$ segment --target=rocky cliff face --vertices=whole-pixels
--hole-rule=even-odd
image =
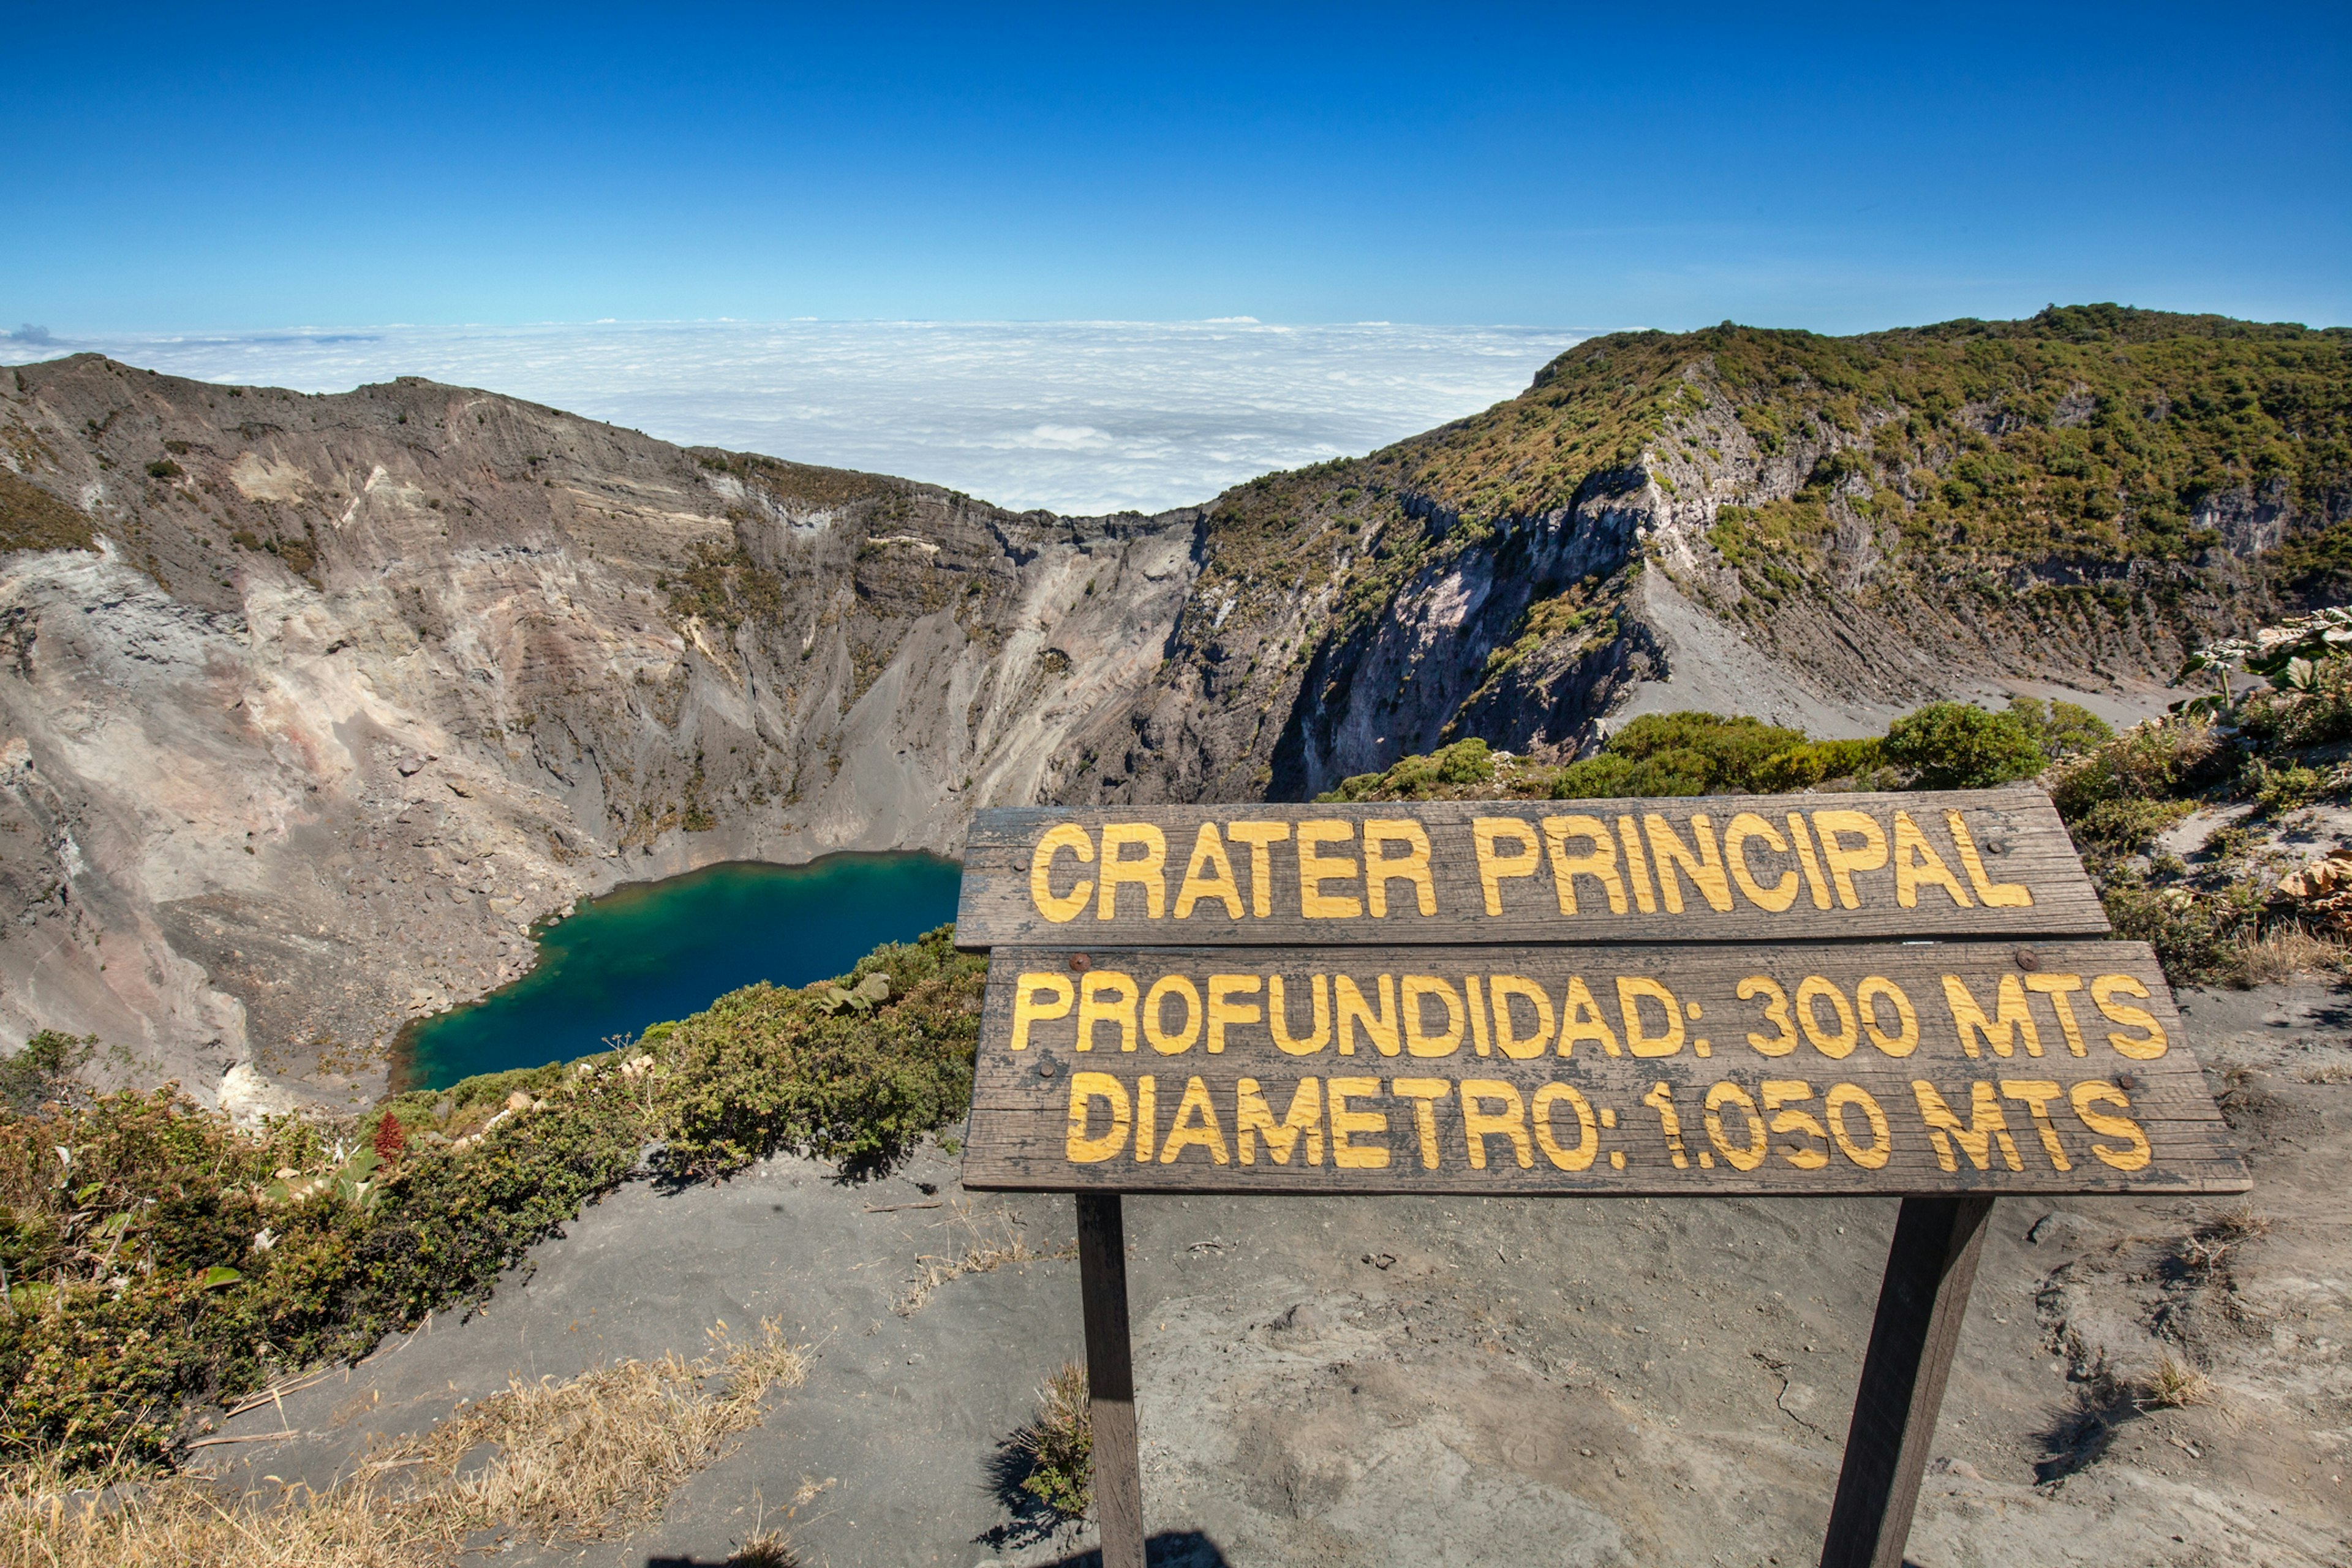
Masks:
[[[956,847],[973,805],[1034,799],[1074,723],[1150,679],[1195,569],[1196,513],[1091,520],[1013,514],[925,486],[678,447],[513,400],[413,381],[326,398],[178,381],[86,356],[17,371],[0,390],[0,434],[16,470],[87,519],[90,546],[0,556],[0,1021],[18,1040],[38,1026],[99,1034],[116,1078],[250,1097],[279,1079],[365,1092],[398,1026],[520,973],[531,921],[605,887],[728,858],[803,859],[835,848]]]
[[[1470,733],[1516,751],[1573,755],[1613,720],[1660,708],[1746,712],[1832,735],[1874,731],[1895,714],[1934,698],[2058,691],[2126,719],[2158,707],[2187,646],[2296,598],[2339,597],[2352,585],[2352,334],[2087,306],[2018,322],[1971,322],[1844,339],[1737,328],[1596,338],[1561,355],[1519,399],[1374,455],[1254,481],[1211,503],[1199,575],[1176,625],[1166,674],[1086,724],[1052,782],[1063,799],[1146,800],[1250,790],[1296,799]]]
[[[1521,752],[1571,754],[1630,711],[1697,706],[1852,733],[1931,697],[2060,689],[2120,716],[2152,704],[2187,642],[2352,575],[2348,335],[2099,308],[1841,340],[1738,329],[1594,339],[1560,356],[1519,399],[1379,453],[1253,481],[1195,510],[1090,520],[1011,513],[930,486],[667,444],[498,395],[408,380],[327,398],[186,382],[81,355],[0,378],[0,1039],[47,1026],[100,1036],[121,1081],[176,1079],[247,1105],[293,1087],[364,1096],[400,1024],[497,984],[530,961],[530,922],[603,888],[735,858],[797,860],[838,848],[958,847],[970,811],[987,804],[1304,797],[1465,733]]]

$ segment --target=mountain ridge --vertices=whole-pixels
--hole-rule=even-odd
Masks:
[[[1005,510],[935,486],[654,439],[516,399],[409,378],[324,396],[184,381],[86,355],[15,369],[0,397],[0,625],[9,639],[0,746],[0,1027],[100,1034],[119,1082],[176,1078],[239,1109],[373,1096],[401,1023],[491,987],[530,963],[529,924],[604,888],[733,858],[801,859],[835,848],[953,848],[980,805],[1305,797],[1464,734],[1543,757],[1572,756],[1631,712],[1711,707],[1849,734],[1931,697],[2066,690],[2119,718],[2152,708],[2187,645],[2347,580],[2348,334],[2080,306],[2011,323],[1959,322],[1842,340],[1738,327],[1588,339],[1550,362],[1519,397],[1377,452],[1249,481],[1199,507],[1091,519]]]

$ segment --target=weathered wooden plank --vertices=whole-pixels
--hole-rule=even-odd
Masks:
[[[972,951],[1024,943],[1263,945],[1297,942],[1718,942],[2097,935],[2109,925],[2049,798],[2034,789],[1996,791],[1586,801],[1132,807],[1093,811],[1003,809],[979,813],[967,841],[956,941]]]
[[[1898,1216],[1851,1424],[1820,1568],[1902,1568],[1907,1538],[1993,1203],[1989,1196],[1906,1197]]]
[[[2138,942],[2011,943],[1094,950],[1002,948],[992,958],[963,1179],[973,1188],[1092,1191],[1722,1194],[1738,1194],[2238,1192],[2248,1186],[2151,951]]]

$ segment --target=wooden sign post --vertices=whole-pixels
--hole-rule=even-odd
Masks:
[[[2105,916],[2046,796],[2015,790],[1940,794],[982,812],[968,841],[957,942],[992,952],[963,1177],[968,1188],[1076,1194],[1095,1436],[1096,1508],[1107,1568],[1143,1568],[1143,1542],[1119,1194],[1126,1193],[1551,1195],[1898,1194],[1903,1197],[1822,1562],[1898,1568],[1991,1204],[1999,1194],[2233,1193],[2248,1187],[2148,947],[2104,940]]]

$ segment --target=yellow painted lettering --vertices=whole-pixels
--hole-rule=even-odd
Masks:
[[[1009,1048],[1016,1052],[1026,1048],[1029,1043],[1032,1023],[1057,1020],[1068,1016],[1075,1002],[1076,987],[1068,977],[1050,972],[1029,972],[1020,974],[1014,989],[1013,1018]]]
[[[1116,918],[1117,889],[1125,883],[1141,888],[1149,918],[1155,920],[1164,918],[1168,896],[1165,880],[1166,841],[1162,830],[1150,823],[1107,824],[1102,832],[1102,859],[1099,869],[1101,886],[1096,917],[1101,921]],[[1123,858],[1121,850],[1136,847],[1145,851],[1139,858]]]
[[[1286,1114],[1277,1122],[1256,1079],[1242,1078],[1236,1082],[1235,1140],[1239,1163],[1255,1164],[1256,1138],[1263,1134],[1268,1153],[1276,1163],[1286,1164],[1303,1137],[1305,1143],[1304,1164],[1320,1166],[1324,1161],[1320,1085],[1316,1078],[1307,1077],[1297,1081]]]
[[[1190,1077],[1159,1153],[1160,1163],[1173,1163],[1184,1149],[1196,1146],[1206,1149],[1216,1166],[1230,1163],[1227,1145],[1214,1110],[1211,1093],[1201,1077]]]
[[[1507,1138],[1518,1168],[1532,1168],[1533,1148],[1527,1123],[1525,1105],[1517,1088],[1503,1080],[1465,1079],[1460,1086],[1461,1105],[1470,1163],[1475,1170],[1486,1168],[1486,1138],[1497,1136]],[[1486,1108],[1491,1102],[1497,1108],[1491,1110]]]
[[[1392,1079],[1390,1086],[1392,1097],[1412,1100],[1422,1165],[1426,1169],[1436,1169],[1441,1160],[1435,1113],[1436,1102],[1451,1095],[1453,1085],[1449,1079],[1413,1078]]]
[[[1823,976],[1809,974],[1801,982],[1796,995],[1796,1016],[1806,1037],[1822,1055],[1839,1060],[1851,1054],[1858,1041],[1857,1019],[1851,1005],[1837,985]],[[1831,1004],[1839,1025],[1833,1031],[1822,1027],[1817,1005],[1825,1000]]]
[[[1754,813],[1743,812],[1734,816],[1725,829],[1722,852],[1732,881],[1749,902],[1769,912],[1783,912],[1793,903],[1801,888],[1798,871],[1792,867],[1784,870],[1777,882],[1769,890],[1757,882],[1747,857],[1747,845],[1759,838],[1776,853],[1790,853],[1790,844],[1767,820]]]
[[[1824,1097],[1825,1110],[1832,1140],[1843,1155],[1858,1167],[1873,1171],[1884,1168],[1891,1156],[1893,1143],[1890,1121],[1876,1100],[1858,1085],[1842,1082],[1833,1086]],[[1844,1116],[1849,1109],[1862,1111],[1872,1132],[1871,1142],[1866,1146],[1854,1140]]]
[[[1351,895],[1324,894],[1321,885],[1328,880],[1355,879],[1359,873],[1356,860],[1349,857],[1325,857],[1315,852],[1324,843],[1352,843],[1354,836],[1353,825],[1341,819],[1305,820],[1297,825],[1298,867],[1302,915],[1308,919],[1351,919],[1362,916],[1362,900]]]
[[[1436,899],[1431,863],[1431,844],[1421,823],[1408,819],[1370,819],[1363,824],[1366,900],[1371,916],[1384,919],[1388,911],[1386,888],[1390,880],[1405,880],[1412,884],[1418,913],[1425,918],[1436,914]],[[1405,844],[1408,852],[1400,857],[1389,857],[1383,852],[1389,844]]]
[[[1749,1032],[1747,1042],[1760,1054],[1774,1058],[1785,1057],[1796,1048],[1800,1037],[1790,1014],[1788,995],[1779,983],[1767,975],[1759,974],[1741,979],[1734,994],[1742,1001],[1762,998],[1765,1021],[1775,1026],[1779,1032],[1771,1037]]]
[[[1627,1048],[1634,1058],[1661,1058],[1675,1055],[1682,1049],[1685,1038],[1683,1006],[1665,984],[1653,978],[1621,976],[1615,982]],[[1644,1000],[1661,1005],[1667,1020],[1664,1032],[1655,1035],[1648,1034],[1640,1006]]]
[[[1288,1031],[1284,977],[1278,973],[1268,976],[1267,1024],[1276,1047],[1286,1054],[1296,1056],[1314,1054],[1324,1049],[1333,1037],[1329,985],[1327,975],[1317,973],[1308,977],[1313,1023],[1311,1033],[1304,1038],[1292,1036]]]
[[[1616,821],[1619,840],[1624,854],[1627,876],[1632,882],[1636,909],[1643,914],[1657,913],[1658,903],[1651,883],[1647,860],[1634,818],[1629,815],[1621,815]]]
[[[1552,1041],[1557,1022],[1552,1004],[1541,984],[1521,975],[1493,975],[1489,981],[1496,1047],[1507,1058],[1522,1061],[1542,1056]],[[1518,1034],[1512,1004],[1515,999],[1530,1004],[1536,1014],[1536,1026],[1531,1037]],[[1598,1022],[1597,1007],[1592,1015]]]
[[[1514,817],[1480,817],[1473,820],[1473,837],[1486,913],[1491,917],[1504,914],[1500,886],[1505,879],[1531,877],[1539,865],[1535,828],[1524,820]],[[1506,854],[1500,847],[1506,839],[1517,847]]]
[[[1643,818],[1649,849],[1656,867],[1660,890],[1668,912],[1684,913],[1681,882],[1685,877],[1711,909],[1725,913],[1732,909],[1731,890],[1708,815],[1696,812],[1687,820],[1696,844],[1687,844],[1677,836],[1664,816],[1648,812]]]
[[[1360,1025],[1366,1038],[1384,1056],[1396,1056],[1402,1048],[1393,977],[1386,973],[1377,977],[1376,991],[1381,1006],[1375,1015],[1351,978],[1341,974],[1335,979],[1335,999],[1339,1020],[1339,1055],[1354,1055],[1355,1029]]]
[[[1856,986],[1855,1000],[1864,1029],[1874,1047],[1893,1058],[1906,1057],[1916,1049],[1920,1038],[1918,1019],[1913,1004],[1899,985],[1884,976],[1869,975]],[[1882,1026],[1877,1005],[1882,999],[1891,1004],[1896,1014],[1898,1030],[1890,1036]]]
[[[1767,1080],[1760,1085],[1761,1106],[1770,1131],[1777,1134],[1796,1134],[1821,1142],[1819,1149],[1809,1143],[1780,1146],[1778,1152],[1791,1165],[1802,1170],[1818,1170],[1828,1164],[1829,1134],[1820,1121],[1809,1112],[1790,1108],[1813,1099],[1810,1084],[1801,1080]]]
[[[1531,1105],[1533,1138],[1549,1161],[1557,1168],[1578,1173],[1591,1167],[1599,1152],[1599,1130],[1592,1108],[1582,1094],[1572,1086],[1554,1081],[1537,1089]],[[1557,1140],[1553,1121],[1556,1106],[1564,1101],[1571,1108],[1579,1122],[1579,1141],[1573,1148],[1563,1148]]]
[[[1767,1126],[1752,1097],[1738,1084],[1725,1079],[1713,1085],[1706,1097],[1704,1121],[1714,1149],[1736,1169],[1745,1172],[1760,1167],[1767,1154],[1768,1138]],[[1726,1107],[1736,1107],[1748,1122],[1745,1142],[1734,1142],[1727,1134],[1722,1113]]]
[[[1243,916],[1242,900],[1229,857],[1214,823],[1200,824],[1173,910],[1176,920],[1188,920],[1200,900],[1213,899],[1223,905],[1230,918],[1238,921]]]
[[[1580,1040],[1600,1044],[1607,1055],[1613,1058],[1622,1055],[1618,1038],[1606,1021],[1604,1014],[1584,981],[1579,976],[1571,976],[1565,991],[1557,1050],[1559,1057],[1571,1057],[1574,1045]]]
[[[1957,849],[1979,901],[1988,908],[2031,908],[2033,901],[2030,889],[2020,884],[1995,884],[1990,879],[1978,847],[1959,809],[1947,809],[1945,816]]]
[[[1897,905],[1905,909],[1916,908],[1918,889],[1923,886],[1940,886],[1959,909],[1972,908],[1969,894],[1906,811],[1897,810],[1894,815],[1894,868]]]
[[[1953,1145],[1967,1154],[1976,1171],[1989,1170],[1995,1146],[2010,1172],[2022,1171],[2021,1160],[2007,1125],[1994,1084],[1980,1079],[1972,1082],[1970,1121],[1963,1123],[1930,1081],[1915,1079],[1911,1088],[1943,1171],[1950,1173],[1958,1169]]]
[[[2116,1000],[2118,993],[2147,1000],[2151,994],[2140,981],[2127,974],[2108,974],[2096,977],[2088,987],[2095,1005],[2110,1022],[2145,1031],[2137,1037],[2112,1032],[2106,1037],[2116,1052],[2131,1059],[2144,1061],[2158,1059],[2167,1052],[2168,1043],[2165,1029],[2151,1013]]]
[[[1853,872],[1879,869],[1887,864],[1888,846],[1885,833],[1869,814],[1853,810],[1828,810],[1812,813],[1812,823],[1820,836],[1823,860],[1829,868],[1842,907],[1851,910],[1858,907],[1859,900],[1853,880]],[[1850,848],[1843,841],[1843,835],[1852,835],[1860,841]]]
[[[1409,975],[1402,977],[1401,991],[1402,1023],[1407,1052],[1417,1058],[1450,1056],[1458,1050],[1464,1036],[1465,1014],[1461,996],[1448,982],[1432,975]],[[1423,1003],[1433,997],[1443,1003],[1448,1019],[1443,1034],[1431,1034],[1424,1026]]]
[[[2095,1110],[2092,1107],[2105,1102],[2130,1109],[2130,1100],[2115,1084],[2095,1080],[2076,1083],[2070,1092],[2070,1101],[2078,1118],[2095,1134],[2129,1140],[2129,1146],[2118,1149],[2095,1142],[2091,1146],[2092,1153],[2103,1163],[2119,1171],[2131,1172],[2146,1168],[2153,1153],[2149,1141],[2137,1121]]]
[[[1139,991],[1133,977],[1121,972],[1097,970],[1087,973],[1081,982],[1076,1050],[1091,1051],[1095,1024],[1108,1021],[1118,1026],[1121,1051],[1131,1052],[1137,1049],[1137,1005]]]
[[[1225,1048],[1227,1029],[1231,1026],[1261,1023],[1261,1010],[1256,1004],[1234,1001],[1236,996],[1255,996],[1261,989],[1260,977],[1255,974],[1213,974],[1208,977],[1207,1052],[1220,1055]]]
[[[1351,1142],[1351,1135],[1387,1132],[1388,1124],[1385,1113],[1377,1110],[1359,1111],[1351,1110],[1347,1102],[1351,1099],[1370,1098],[1381,1093],[1379,1079],[1348,1077],[1328,1079],[1325,1084],[1328,1105],[1328,1120],[1333,1166],[1341,1169],[1384,1169],[1391,1163],[1391,1151],[1385,1146],[1362,1146]]]
[[[2080,975],[2063,973],[2029,973],[2022,982],[2029,992],[2048,996],[2057,1016],[2063,1035],[2071,1053],[2078,1058],[2087,1056],[2087,1047],[2079,1020],[2072,1005],[2071,994],[2084,990],[2084,983]]]
[[[1941,981],[1964,1053],[1972,1058],[1981,1056],[1976,1040],[1979,1034],[1998,1057],[2010,1058],[2021,1039],[2029,1056],[2040,1058],[2042,1049],[2037,1028],[2017,974],[2003,974],[1998,985],[1996,1015],[1990,1020],[1968,986],[1959,977],[1946,973]]]
[[[1066,1159],[1071,1163],[1093,1163],[1115,1158],[1127,1144],[1131,1130],[1129,1096],[1116,1077],[1103,1072],[1083,1071],[1071,1074],[1068,1108],[1068,1129],[1066,1140]],[[1092,1105],[1097,1100],[1107,1103],[1111,1122],[1107,1131],[1090,1137],[1087,1132]]]
[[[1147,992],[1141,1009],[1143,1034],[1155,1051],[1164,1055],[1181,1054],[1199,1039],[1202,1020],[1202,1006],[1199,991],[1188,977],[1171,973],[1155,982]],[[1181,1000],[1185,1009],[1181,1030],[1171,1033],[1163,1028],[1165,1003],[1171,998]]]
[[[1259,920],[1268,918],[1272,912],[1273,878],[1269,846],[1289,840],[1290,826],[1284,822],[1246,820],[1227,823],[1226,835],[1233,842],[1245,844],[1250,847],[1252,915]]]
[[[1796,850],[1812,903],[1816,909],[1826,910],[1831,907],[1830,892],[1802,813],[1790,811],[1786,816],[1790,840]]]
[[[2046,1080],[2019,1080],[2002,1079],[1999,1087],[2003,1097],[2025,1104],[2042,1143],[2055,1171],[2063,1173],[2072,1168],[2048,1110],[2050,1102],[2062,1098],[2063,1090],[2057,1082]]]
[[[1055,923],[1066,923],[1085,910],[1095,887],[1091,879],[1079,879],[1067,895],[1054,895],[1050,889],[1052,865],[1057,852],[1068,848],[1083,865],[1094,861],[1093,841],[1083,826],[1064,822],[1048,829],[1041,837],[1033,853],[1030,883],[1034,905],[1044,918]]]
[[[1580,911],[1573,880],[1579,876],[1591,877],[1601,885],[1612,914],[1625,914],[1629,905],[1624,883],[1617,869],[1616,847],[1605,823],[1586,814],[1543,817],[1541,825],[1559,913],[1571,917]],[[1567,840],[1572,837],[1589,840],[1589,853],[1572,857],[1567,853]]]

